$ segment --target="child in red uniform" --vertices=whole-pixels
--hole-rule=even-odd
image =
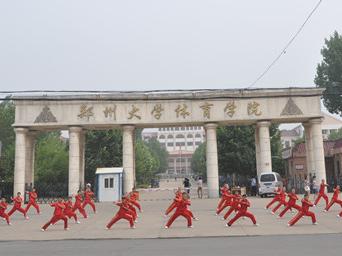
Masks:
[[[131,211],[128,206],[129,202],[128,204],[127,198],[123,197],[122,196],[122,201],[115,202],[113,203],[120,207],[119,211],[116,214],[106,226],[106,229],[110,229],[114,223],[115,224],[118,220],[122,219],[127,219],[125,220],[129,221],[130,225],[131,228],[135,228],[134,223],[134,219]]]
[[[285,206],[286,206],[286,194],[284,190],[284,187],[282,187],[281,189],[280,187],[279,195],[279,199],[278,203],[271,212],[272,214],[276,214],[275,213],[282,205]]]
[[[220,208],[217,208],[216,213],[216,215],[218,215],[227,207],[231,206],[232,202],[233,195],[230,193],[229,189],[224,191],[223,191],[222,195],[223,203],[219,204],[221,205]]]
[[[0,217],[6,220],[7,224],[10,225],[11,225],[10,220],[8,214],[5,213],[6,209],[7,209],[7,205],[6,200],[5,198],[1,198],[0,205]]]
[[[95,205],[93,200],[94,194],[91,190],[91,188],[89,187],[87,187],[85,192],[84,193],[84,198],[85,196],[84,201],[82,206],[84,209],[86,205],[89,204],[92,208],[94,213],[96,214],[96,210]]]
[[[309,208],[313,206],[313,203],[310,202],[309,197],[309,193],[306,193],[304,197],[301,202],[302,202],[302,206],[300,211],[289,221],[288,226],[292,226],[300,219],[304,216],[308,216],[311,217],[312,221],[312,222],[315,226],[317,224],[315,215],[313,212],[309,211]]]
[[[175,220],[177,218],[180,216],[182,216],[187,219],[187,224],[188,228],[192,228],[192,219],[190,215],[189,214],[187,207],[191,204],[189,198],[188,194],[185,192],[183,192],[182,195],[182,199],[177,200],[176,203],[176,210],[175,212],[170,218],[165,226],[166,229],[168,229],[172,224]]]
[[[31,192],[26,191],[28,192],[25,193],[29,194],[29,201],[25,209],[26,214],[31,206],[33,206],[36,210],[38,215],[39,213],[40,215],[40,210],[39,206],[36,201],[38,196],[36,192],[36,190],[34,187]]]
[[[73,210],[73,208],[72,197],[70,197],[72,196],[68,197],[68,201],[67,201],[63,204],[65,205],[65,209],[63,211],[64,215],[69,218],[69,219],[73,217],[75,221],[75,223],[80,224],[80,222],[79,222],[76,214]]]
[[[241,199],[241,197],[239,193],[240,192],[234,191],[232,195],[231,194],[232,199],[230,208],[229,209],[226,213],[222,219],[222,220],[226,220],[231,214],[233,211],[237,212],[239,207],[239,203]]]
[[[177,200],[180,200],[182,197],[182,192],[180,187],[178,187],[178,188],[175,192],[175,198],[171,204],[167,209],[165,212],[165,216],[167,216],[172,210],[176,208],[177,204]]]
[[[243,195],[241,200],[239,200],[239,205],[237,213],[237,214],[225,225],[230,227],[235,221],[242,217],[247,217],[251,219],[254,225],[258,225],[256,222],[256,220],[253,214],[247,210],[250,205],[250,203],[247,198],[246,195]]]
[[[329,185],[325,184],[325,180],[323,178],[320,185],[320,187],[318,197],[316,199],[314,203],[314,206],[316,206],[319,202],[322,197],[324,199],[326,204],[326,208],[327,208],[329,200],[328,201],[328,197],[325,193],[325,188]]]
[[[129,197],[130,203],[136,207],[139,211],[140,212],[142,212],[142,210],[141,206],[137,201],[138,196],[137,195],[134,191],[133,191],[129,193]]]
[[[338,184],[334,190],[334,192],[330,202],[329,203],[326,207],[324,211],[327,212],[331,207],[333,205],[336,203],[338,203],[342,208],[342,201],[338,198],[339,196],[340,191],[340,187]]]
[[[227,184],[225,184],[220,188],[221,198],[216,209],[220,209],[224,203],[225,201],[224,195],[225,195],[228,190],[229,192],[229,185]]]
[[[280,194],[281,188],[279,187],[278,186],[275,190],[275,195],[273,199],[269,202],[265,208],[266,210],[270,208],[273,204],[280,201]]]
[[[64,230],[68,230],[68,220],[66,216],[64,215],[63,211],[65,208],[65,206],[62,198],[59,198],[57,202],[55,203],[50,204],[50,206],[55,208],[53,215],[53,217],[43,226],[41,230],[44,231],[52,224],[53,224],[59,221],[59,220],[63,220],[64,222]]]
[[[84,218],[87,218],[87,215],[82,205],[82,191],[80,190],[78,190],[77,194],[75,196],[75,202],[72,210],[74,213],[77,209],[81,213]]]
[[[13,207],[10,211],[9,213],[8,211],[8,216],[10,216],[16,211],[18,211],[22,213],[26,219],[30,219],[26,216],[26,211],[21,206],[23,202],[23,200],[21,196],[21,194],[22,193],[18,192],[16,197],[11,197],[11,199],[14,203]]]
[[[283,210],[279,215],[279,216],[277,217],[282,218],[287,211],[293,208],[294,208],[299,211],[301,211],[301,207],[300,206],[296,204],[296,202],[298,199],[298,197],[295,192],[295,191],[294,187],[291,192],[287,194],[287,195],[289,199],[287,203],[286,202],[286,206]]]

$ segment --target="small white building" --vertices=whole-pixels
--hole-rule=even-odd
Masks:
[[[109,168],[97,168],[96,172],[97,194],[97,198],[99,202],[110,202],[120,200],[122,196],[123,191],[122,186],[123,168],[121,167],[111,167]]]

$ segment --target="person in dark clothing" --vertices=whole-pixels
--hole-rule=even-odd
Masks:
[[[191,184],[189,179],[187,178],[185,178],[183,182],[184,188],[187,193],[190,194],[190,190]]]

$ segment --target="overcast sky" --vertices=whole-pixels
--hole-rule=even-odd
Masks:
[[[215,88],[241,88],[249,86],[275,57],[299,27],[318,1],[314,0],[251,0],[247,1],[239,0],[130,0],[126,1],[102,0],[25,0],[21,1],[9,0],[0,0],[0,90],[54,89],[59,90],[133,90]],[[256,87],[312,86],[317,63],[321,60],[320,50],[324,43],[324,38],[328,37],[336,30],[342,33],[342,0],[325,0],[299,36],[286,53],[268,74],[258,83]]]

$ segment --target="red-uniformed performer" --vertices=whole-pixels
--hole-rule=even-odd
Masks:
[[[230,208],[228,210],[225,214],[223,218],[223,220],[226,220],[233,212],[237,212],[239,208],[239,203],[241,199],[241,197],[239,193],[240,192],[234,191],[232,195],[231,194],[232,199]]]
[[[317,224],[315,215],[313,212],[309,211],[309,208],[313,206],[313,204],[309,199],[309,193],[306,193],[304,197],[301,202],[302,202],[302,206],[300,211],[289,221],[288,226],[292,226],[300,219],[304,216],[306,216],[311,217],[312,221],[312,222],[315,226]]]
[[[301,206],[297,205],[296,202],[298,199],[298,197],[295,192],[295,189],[293,188],[290,193],[287,194],[288,198],[288,203],[287,201],[286,206],[283,210],[279,215],[280,218],[282,218],[288,210],[292,210],[292,208],[297,209],[295,210],[301,211]]]
[[[182,192],[180,187],[178,187],[178,188],[175,192],[175,197],[173,201],[170,205],[166,210],[165,212],[165,216],[166,216],[175,209],[177,205],[177,201],[180,200],[181,200],[182,196]]]
[[[31,206],[33,206],[36,210],[38,215],[39,213],[40,215],[40,210],[39,206],[36,201],[37,201],[38,195],[35,188],[33,188],[31,192],[26,192],[29,196],[29,201],[25,209],[26,214]]]
[[[334,190],[333,195],[329,203],[326,207],[324,211],[329,211],[330,208],[336,203],[340,205],[342,208],[342,201],[339,199],[340,187],[341,186],[337,185]]]
[[[220,207],[216,209],[216,215],[218,215],[227,207],[231,206],[232,202],[233,196],[230,192],[229,188],[228,190],[226,190],[222,191],[221,200],[223,200],[223,203],[220,203],[221,206]]]
[[[57,202],[53,203],[50,204],[50,206],[55,208],[52,218],[43,226],[41,230],[44,231],[52,224],[53,224],[59,221],[59,220],[63,220],[64,222],[64,230],[68,230],[68,220],[66,216],[64,214],[65,205],[62,198],[59,198]]]
[[[0,217],[6,220],[7,224],[10,225],[11,225],[9,216],[7,216],[9,215],[5,213],[7,212],[5,212],[7,208],[7,203],[5,198],[1,198],[0,205]]]
[[[110,229],[112,226],[114,224],[121,219],[124,219],[128,221],[130,225],[131,228],[135,228],[134,223],[134,218],[132,214],[132,212],[129,207],[129,203],[126,197],[122,197],[122,200],[117,202],[114,202],[114,204],[120,207],[118,212],[116,214],[106,226],[106,229]]]
[[[320,186],[320,187],[319,191],[318,196],[315,201],[314,203],[315,207],[319,202],[322,197],[324,199],[326,204],[325,208],[329,207],[328,206],[329,200],[327,194],[325,192],[326,187],[328,187],[328,185],[326,184],[324,179],[322,179]]]
[[[139,211],[140,212],[142,212],[142,210],[141,206],[138,201],[139,196],[137,191],[133,190],[133,191],[129,193],[129,197],[130,203],[136,207]]]
[[[254,225],[258,225],[256,221],[255,217],[252,213],[248,211],[249,206],[250,208],[250,203],[247,198],[246,195],[243,195],[241,200],[239,200],[239,205],[237,213],[237,214],[225,225],[230,227],[235,221],[242,217],[246,217],[250,218]]]
[[[286,195],[284,187],[282,187],[279,192],[279,200],[277,205],[272,209],[271,213],[274,214],[275,214],[278,209],[282,206],[285,206],[286,208]]]
[[[27,217],[25,209],[22,208],[23,198],[22,199],[21,194],[22,193],[18,192],[16,197],[11,197],[11,201],[12,200],[14,204],[12,208],[8,213],[8,216],[10,216],[16,211],[18,211],[22,213],[27,220],[29,218]]]
[[[221,208],[225,201],[224,195],[225,195],[228,190],[229,192],[229,185],[227,184],[225,184],[220,188],[221,198],[216,208],[216,209],[220,209]]]
[[[90,187],[87,187],[85,192],[84,193],[84,201],[82,207],[85,208],[85,206],[89,204],[93,210],[94,213],[96,213],[96,209],[93,198],[94,197],[94,193],[92,192]]]
[[[183,216],[187,220],[187,224],[188,228],[191,228],[192,226],[192,218],[189,213],[188,206],[192,204],[191,203],[189,199],[189,195],[185,192],[182,193],[182,197],[181,199],[176,201],[176,210],[172,216],[170,218],[165,226],[166,229],[168,229],[172,224],[179,216]]]
[[[70,218],[74,218],[75,222],[75,223],[80,224],[80,222],[78,220],[77,215],[73,210],[73,206],[72,197],[70,197],[67,199],[69,200],[64,203],[65,207],[65,209],[63,211],[64,215],[70,219]]]
[[[87,214],[82,205],[83,200],[82,197],[82,192],[80,189],[75,196],[75,202],[72,210],[74,211],[72,212],[76,212],[77,209],[85,219],[86,217],[87,219]]]
[[[269,209],[273,204],[280,201],[280,194],[281,188],[279,187],[278,186],[275,190],[275,195],[273,199],[269,202],[265,208],[265,209]]]

